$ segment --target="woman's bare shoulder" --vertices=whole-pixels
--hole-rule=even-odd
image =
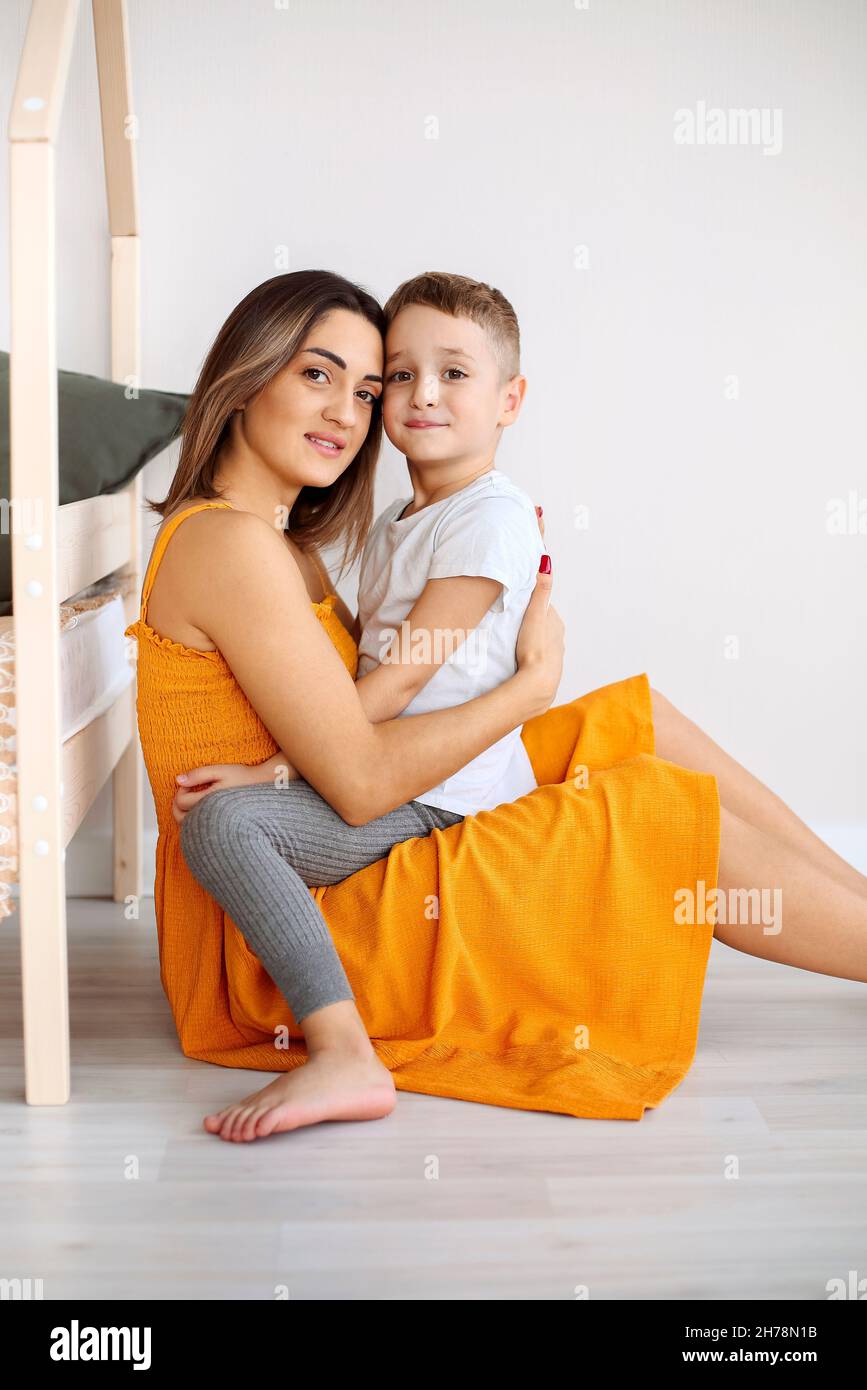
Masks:
[[[227,516],[239,516],[247,514],[227,503],[222,503],[219,497],[196,496],[185,497],[170,510],[163,514],[157,535],[167,528],[178,515],[189,511],[194,513],[186,519],[184,526],[178,528],[178,535],[201,520],[210,520]],[[197,512],[194,508],[201,508]]]
[[[290,606],[304,595],[304,585],[293,559],[275,528],[253,513],[227,508],[207,508],[190,516],[172,535],[154,579],[149,602],[150,625],[167,637],[203,649],[211,649],[213,620],[222,606],[232,605],[242,592],[253,609],[277,586]],[[164,517],[157,538],[177,513],[194,504],[193,498]]]
[[[310,598],[302,570],[279,528],[256,514],[238,509],[210,509],[194,515],[180,530],[191,528],[186,544],[177,550],[175,572],[194,601],[197,611],[212,617],[224,606],[237,611],[238,603],[247,603],[255,613],[278,597],[280,603],[292,610],[299,604],[309,604]]]
[[[258,544],[267,546],[269,536],[279,542],[280,534],[275,528],[253,513],[229,506],[211,506],[200,510],[187,518],[174,534],[166,553],[173,551],[178,558],[184,552],[222,544],[221,538],[232,537],[232,543],[221,558],[231,565],[234,558],[244,554],[248,548]],[[155,542],[177,515],[200,503],[215,500],[206,498],[188,498],[165,515],[155,537]]]

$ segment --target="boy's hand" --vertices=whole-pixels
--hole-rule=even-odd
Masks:
[[[228,764],[198,767],[176,777],[179,787],[173,799],[172,812],[174,818],[180,826],[185,815],[205,796],[215,791],[235,787],[275,782],[278,777],[282,779],[280,784],[297,779],[299,774],[281,753],[276,753],[273,757],[258,765]]]

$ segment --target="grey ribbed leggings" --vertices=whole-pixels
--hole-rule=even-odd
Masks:
[[[300,780],[283,787],[266,784],[212,792],[183,817],[180,838],[185,861],[199,882],[230,916],[285,997],[297,1023],[320,1007],[355,998],[325,921],[307,887],[335,884],[386,855],[395,844],[460,822],[463,816],[413,800],[362,826],[348,825],[307,781]]]

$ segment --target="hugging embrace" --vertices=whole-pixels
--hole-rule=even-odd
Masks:
[[[801,968],[867,982],[867,879],[832,851],[787,806],[637,674],[551,708],[561,676],[564,626],[550,600],[552,575],[539,508],[495,466],[501,432],[518,419],[525,391],[516,314],[502,292],[457,274],[425,273],[402,284],[385,304],[331,271],[277,275],[251,291],[231,313],[207,355],[185,416],[179,467],[164,502],[137,619],[139,732],[158,817],[155,901],[162,979],[185,1055],[217,1064],[278,1073],[275,1080],[203,1121],[211,1133],[239,1143],[326,1120],[374,1120],[392,1111],[398,1089],[585,1117],[638,1119],[682,1081],[694,1057],[710,940]],[[408,491],[373,520],[373,482],[383,427],[408,464]],[[319,554],[337,543],[345,569],[361,556],[357,618],[345,608]],[[783,928],[769,934],[749,911],[715,911],[720,900],[748,905],[760,894],[780,894]],[[715,895],[714,910],[683,913],[684,896]]]

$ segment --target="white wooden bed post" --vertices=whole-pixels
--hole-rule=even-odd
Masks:
[[[73,573],[88,583],[123,562],[134,579],[127,612],[134,617],[140,580],[140,481],[127,488],[125,535],[119,540],[110,526],[63,551],[71,560],[59,562],[58,452],[56,326],[54,152],[78,11],[78,0],[33,0],[10,116],[10,258],[11,282],[10,421],[10,517],[26,513],[31,520],[26,530],[12,521],[11,538],[16,657],[18,851],[22,957],[26,1099],[30,1104],[62,1104],[68,1100],[70,1081],[64,849],[108,771],[114,769],[115,898],[141,893],[141,774],[131,701],[124,695],[102,719],[62,747],[58,603],[76,590],[64,588]],[[125,0],[93,0],[112,249],[112,376],[139,382],[139,293],[134,141],[127,138],[126,119],[131,109]],[[63,761],[70,768],[90,764],[94,789],[63,809]],[[116,511],[115,499],[104,498],[92,509],[88,503],[72,504],[92,517],[108,517]],[[76,517],[72,515],[67,530],[74,540]],[[115,557],[99,569],[98,556]]]
[[[137,120],[133,111],[127,18],[125,0],[93,0],[93,8],[111,249],[111,378],[137,391],[140,385],[140,270],[136,150]],[[142,888],[142,762],[135,734],[113,772],[113,894],[115,901],[141,897]],[[132,587],[126,601],[127,623],[137,619],[141,581],[141,477],[138,473],[128,489],[131,533],[131,560],[127,568]]]
[[[66,1102],[69,1094],[68,992],[61,796],[61,728],[57,568],[55,562],[58,489],[54,151],[77,13],[77,0],[49,3],[37,0],[31,12],[10,118],[10,258],[11,280],[10,428],[11,473],[10,502],[41,509],[40,530],[27,536],[13,524],[11,539],[16,643],[17,775],[19,867],[26,1081],[27,1101],[46,1104]]]

